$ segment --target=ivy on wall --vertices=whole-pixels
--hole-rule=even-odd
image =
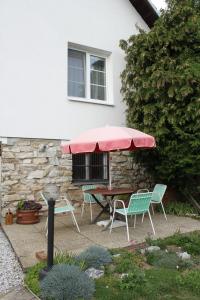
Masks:
[[[189,188],[199,183],[200,173],[200,0],[167,0],[168,8],[162,12],[151,31],[147,32],[140,30],[139,34],[131,36],[128,41],[120,40],[120,46],[125,51],[126,59],[126,65],[125,69],[121,75],[122,81],[122,91],[124,100],[127,105],[127,122],[129,126],[151,134],[155,136],[157,144],[157,148],[152,151],[140,151],[135,154],[137,160],[145,164],[154,174],[157,180],[174,185],[180,189],[186,186]]]

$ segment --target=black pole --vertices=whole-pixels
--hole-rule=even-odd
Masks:
[[[46,267],[40,271],[39,277],[40,281],[43,280],[51,269],[53,265],[54,243],[54,214],[55,200],[52,199],[54,198],[50,198],[48,201],[48,234],[47,253],[47,267]]]
[[[54,243],[54,213],[55,199],[54,201],[51,197],[48,201],[48,238],[47,255],[47,267],[49,271],[52,267],[53,265],[53,261]]]

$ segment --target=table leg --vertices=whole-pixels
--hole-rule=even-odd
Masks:
[[[109,211],[108,212],[109,206],[109,204],[106,204],[102,210],[100,212],[91,223],[93,224],[97,222],[100,216],[104,213],[108,213]]]
[[[100,216],[105,212],[105,213],[109,213],[109,210],[110,206],[108,202],[105,206],[96,198],[97,197],[93,194],[91,194],[94,199],[99,206],[101,206],[102,209],[99,214],[95,217],[91,223],[93,224],[96,223]]]

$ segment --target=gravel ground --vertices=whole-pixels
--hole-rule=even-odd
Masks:
[[[24,276],[20,265],[9,243],[2,230],[0,228],[0,295],[4,294],[13,289],[20,289],[20,288],[23,283],[23,278]]]

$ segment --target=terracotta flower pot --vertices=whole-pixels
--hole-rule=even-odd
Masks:
[[[16,223],[21,224],[35,224],[40,222],[39,215],[39,211],[38,209],[32,210],[22,210],[18,209],[16,212],[16,218],[17,216]]]

